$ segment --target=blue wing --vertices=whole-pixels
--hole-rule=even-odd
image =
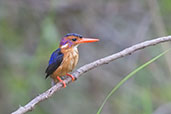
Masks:
[[[59,67],[62,62],[64,54],[60,52],[62,51],[61,50],[59,47],[57,50],[53,52],[50,58],[48,67],[47,68],[45,72],[46,74],[46,78],[50,75]]]

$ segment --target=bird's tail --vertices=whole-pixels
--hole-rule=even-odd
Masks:
[[[51,84],[51,86],[54,86],[57,82],[58,84],[58,82],[57,78],[56,80],[52,79]]]
[[[56,83],[52,78],[51,85],[52,86],[54,86]]]

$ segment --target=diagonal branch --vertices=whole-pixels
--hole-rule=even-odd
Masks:
[[[136,51],[140,50],[147,47],[155,45],[160,43],[165,42],[171,41],[171,36],[165,36],[167,37],[162,37],[155,39],[147,41],[137,44],[125,49],[124,50],[117,53],[103,58],[95,61],[89,64],[87,64],[76,70],[72,75],[78,78],[84,73],[101,65],[105,64],[110,63],[110,62],[123,57],[127,55],[129,55]],[[32,111],[37,104],[47,99],[52,96],[55,92],[60,90],[61,88],[62,90],[62,83],[58,83],[43,93],[36,97],[27,104],[24,106],[22,106],[14,112],[11,114],[23,114],[29,111]],[[71,78],[69,77],[64,80],[66,84],[70,83],[71,82]]]

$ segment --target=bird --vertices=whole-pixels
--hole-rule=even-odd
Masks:
[[[50,76],[52,79],[53,85],[57,83],[58,82],[62,82],[64,88],[66,87],[66,83],[62,80],[62,76],[67,76],[71,77],[72,81],[75,81],[76,79],[75,77],[70,74],[69,73],[73,71],[73,70],[76,66],[78,62],[79,58],[78,46],[83,43],[87,43],[96,42],[100,40],[98,39],[86,38],[79,34],[75,33],[67,33],[61,40],[59,46],[59,48],[57,49],[51,54],[48,65],[45,71],[46,75],[45,78],[48,78]]]

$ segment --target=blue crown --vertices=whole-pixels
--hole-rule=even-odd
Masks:
[[[74,36],[82,38],[83,36],[79,34],[75,33],[69,33],[67,34],[63,37]]]

